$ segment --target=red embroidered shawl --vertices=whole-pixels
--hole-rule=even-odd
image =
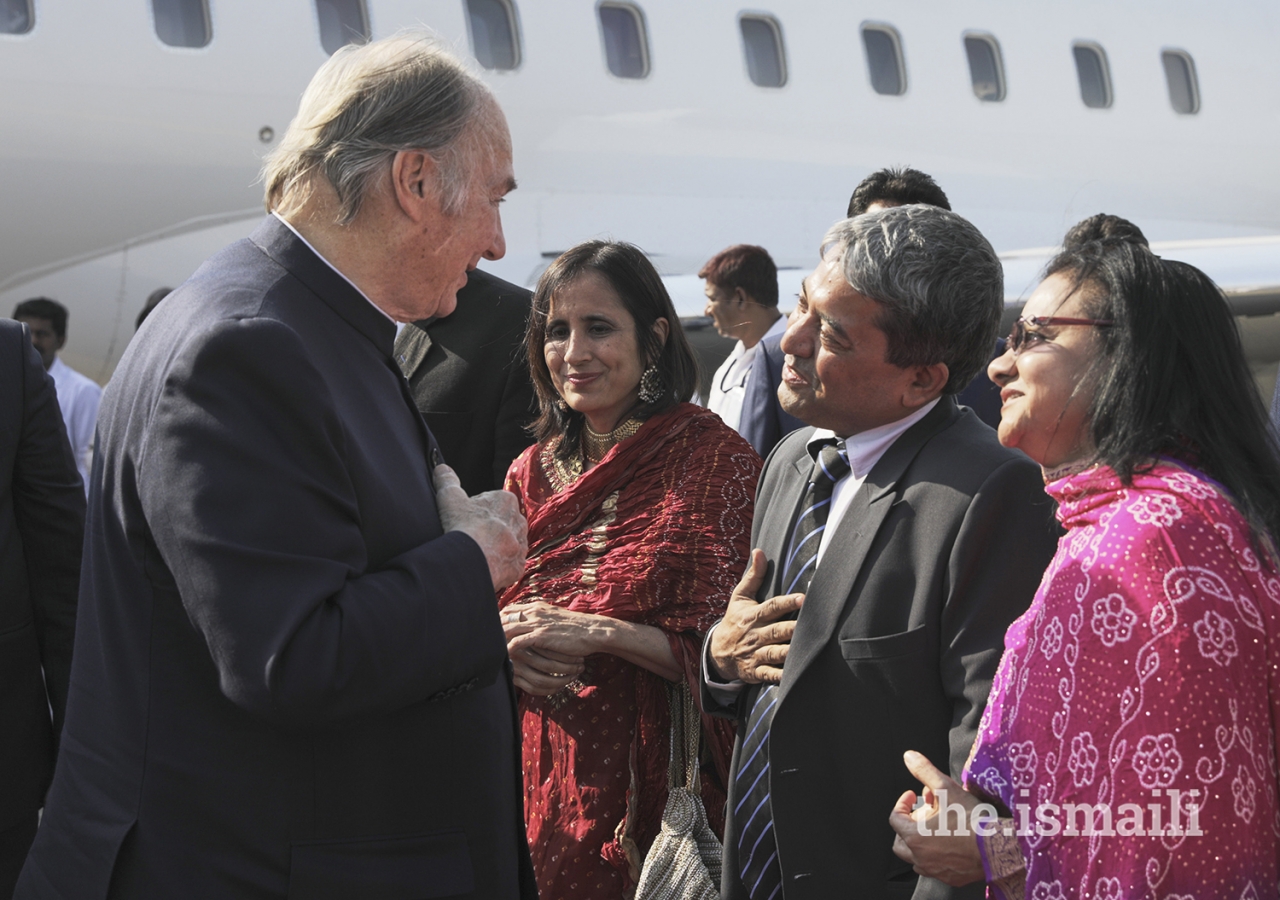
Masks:
[[[502,593],[500,605],[537,600],[659,628],[665,631],[697,698],[702,636],[722,615],[747,559],[755,489],[762,462],[749,445],[712,413],[690,404],[682,404],[647,421],[635,435],[613,447],[601,462],[557,494],[548,478],[549,447],[531,446],[511,466],[505,487],[517,494],[529,523],[530,556],[522,579]],[[612,655],[596,654],[577,683],[550,697],[520,696],[527,829],[542,895],[559,899],[620,897],[633,886],[643,854],[655,837],[666,798],[669,737],[667,681]],[[702,796],[714,828],[721,834],[733,729],[727,720],[704,716]]]

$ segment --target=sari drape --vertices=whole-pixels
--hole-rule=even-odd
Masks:
[[[512,465],[507,480],[529,522],[529,559],[523,577],[501,594],[500,605],[539,601],[663,629],[697,697],[703,635],[721,616],[746,564],[756,483],[762,463],[754,450],[716,415],[684,403],[645,422],[636,434],[613,447],[601,462],[559,492],[554,489],[552,446],[529,447]],[[643,857],[656,834],[666,797],[670,730],[666,680],[610,654],[596,654],[587,659],[585,672],[571,685],[549,698],[520,694],[527,831],[542,896],[563,899],[625,897],[634,887]],[[734,735],[731,722],[703,715],[702,794],[713,829],[722,835],[728,763]]]
[[[1280,582],[1270,547],[1259,553],[1244,519],[1220,487],[1205,476],[1173,461],[1161,461],[1127,487],[1105,466],[1051,482],[1046,489],[1060,503],[1059,518],[1067,530],[1028,612],[1008,628],[1004,653],[965,778],[967,788],[995,800],[1012,818],[1026,871],[1025,896],[1045,900],[1072,898],[1239,898],[1275,896],[1280,839],[1276,746],[1280,733]],[[1018,896],[1016,891],[989,884],[988,897]]]

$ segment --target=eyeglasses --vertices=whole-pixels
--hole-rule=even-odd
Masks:
[[[1037,333],[1027,331],[1027,325],[1038,327],[1053,326],[1082,326],[1105,327],[1113,325],[1115,320],[1062,317],[1021,317],[1014,322],[1009,336],[1007,340],[1007,346],[1015,355],[1021,352],[1030,336]]]

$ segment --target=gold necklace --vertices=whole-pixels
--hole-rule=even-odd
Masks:
[[[596,432],[585,422],[583,423],[582,440],[582,446],[583,454],[588,462],[597,463],[602,459],[614,445],[636,434],[642,424],[638,419],[628,418],[612,430],[603,434]]]

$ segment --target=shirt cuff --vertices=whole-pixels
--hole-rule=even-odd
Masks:
[[[740,680],[722,681],[715,675],[716,671],[710,656],[710,647],[712,636],[719,623],[717,622],[708,632],[704,642],[702,666],[704,683],[712,698],[723,706],[730,706],[736,702],[738,695],[745,686],[745,682]]]

